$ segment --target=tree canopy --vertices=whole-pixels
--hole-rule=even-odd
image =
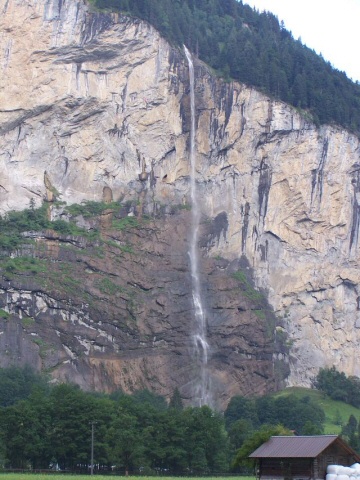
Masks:
[[[238,466],[242,464],[249,465],[253,466],[253,460],[249,459],[248,456],[264,443],[268,441],[272,436],[283,435],[290,436],[294,434],[289,430],[280,425],[268,425],[264,424],[259,430],[255,432],[245,440],[241,447],[238,451],[233,462],[233,466]]]
[[[95,463],[105,469],[115,466],[119,473],[129,472],[156,474],[166,473],[187,475],[191,473],[197,475],[226,473],[232,467],[249,474],[248,454],[273,435],[299,434],[304,435],[323,433],[324,410],[308,396],[298,397],[294,395],[269,395],[251,398],[234,395],[223,414],[215,411],[207,406],[199,407],[184,406],[180,391],[175,389],[169,402],[163,397],[147,390],[140,390],[130,395],[118,390],[110,395],[104,393],[84,392],[77,386],[69,384],[49,384],[47,377],[26,368],[11,367],[7,369],[0,369],[0,464],[12,468],[47,468],[51,464],[58,464],[60,468],[76,471],[87,471],[90,463],[90,446],[92,425],[95,431],[94,456]],[[342,386],[346,389],[346,376],[333,369],[324,369],[319,372],[318,387],[329,389],[332,383],[335,392]],[[360,447],[360,433],[359,420],[351,416],[347,424],[343,426],[342,435],[357,451]]]
[[[228,436],[225,429],[223,416],[208,407],[182,407],[182,397],[176,392],[176,405],[169,406],[164,397],[145,390],[129,395],[119,392],[114,396],[83,391],[75,385],[65,384],[54,385],[50,388],[38,388],[44,378],[28,369],[0,369],[0,393],[8,383],[6,379],[16,377],[14,384],[20,389],[24,383],[24,377],[33,379],[33,389],[29,386],[11,402],[6,397],[0,409],[0,464],[13,468],[48,468],[51,463],[59,465],[62,470],[87,471],[90,461],[90,447],[92,424],[94,429],[94,461],[105,469],[115,466],[118,472],[137,472],[160,473],[164,472],[201,474],[226,472],[229,467]]]
[[[315,387],[334,400],[339,400],[350,404],[360,409],[360,378],[353,376],[347,377],[345,373],[337,371],[335,367],[329,368],[320,368],[319,372],[315,380]]]
[[[272,96],[289,103],[306,112],[316,124],[332,123],[340,125],[360,135],[360,85],[349,80],[345,73],[337,70],[328,62],[293,37],[276,16],[268,12],[258,12],[241,1],[231,0],[91,0],[100,9],[111,9],[140,18],[149,22],[167,39],[173,44],[180,46],[186,44],[188,48],[228,80],[233,79],[255,87]]]
[[[323,433],[323,426],[325,419],[325,414],[321,407],[313,402],[309,397],[297,398],[294,394],[275,397],[268,395],[252,399],[239,396],[232,397],[224,414],[227,427],[231,429],[232,425],[241,420],[248,422],[253,430],[257,429],[263,425],[281,425],[299,434],[305,434],[310,430],[314,433],[320,434]]]

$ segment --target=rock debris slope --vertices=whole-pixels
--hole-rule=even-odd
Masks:
[[[43,0],[0,0],[0,69],[0,211],[4,213],[47,201],[53,219],[62,212],[57,203],[107,200],[104,192],[124,206],[125,211],[109,213],[116,221],[134,214],[138,223],[119,231],[103,218],[94,219],[103,233],[99,244],[39,232],[31,254],[45,263],[47,272],[39,272],[35,279],[30,275],[9,275],[4,267],[1,283],[2,364],[30,361],[39,368],[48,368],[55,377],[72,379],[85,387],[109,390],[119,387],[129,390],[147,387],[169,396],[176,385],[188,399],[197,370],[190,343],[192,312],[188,257],[190,104],[187,62],[182,52],[170,47],[149,24],[119,15],[92,13],[83,2]],[[348,374],[360,374],[357,350],[360,336],[359,251],[358,240],[359,224],[360,160],[358,139],[345,131],[332,126],[317,128],[288,105],[269,99],[252,88],[216,79],[202,63],[196,62],[197,181],[203,217],[200,242],[202,274],[208,314],[208,339],[212,349],[210,369],[218,399],[223,404],[235,393],[261,393],[275,389],[286,376],[288,385],[308,385],[320,366],[333,365]],[[65,276],[77,282],[78,290],[66,288]]]

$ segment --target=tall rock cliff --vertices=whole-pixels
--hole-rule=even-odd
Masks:
[[[71,379],[88,388],[129,390],[146,386],[168,396],[176,385],[188,399],[197,373],[191,345],[192,302],[188,255],[189,195],[189,142],[190,118],[188,66],[183,52],[170,47],[149,24],[118,15],[91,12],[84,2],[65,0],[0,0],[0,52],[2,57],[0,83],[0,205],[1,213],[47,202],[53,219],[65,214],[58,202],[69,204],[112,198],[122,204],[123,212],[110,212],[110,224],[103,216],[96,221],[102,233],[101,242],[62,237],[51,232],[33,232],[36,242],[29,254],[45,262],[44,271],[16,275],[3,264],[1,281],[2,365],[26,361],[51,371],[54,377]],[[202,256],[201,271],[208,318],[208,338],[211,349],[209,368],[218,401],[223,404],[235,393],[262,393],[276,388],[285,377],[288,385],[309,385],[320,366],[334,365],[347,374],[360,375],[357,351],[360,334],[359,251],[358,247],[360,176],[359,139],[333,126],[317,128],[288,105],[270,99],[250,87],[216,79],[202,63],[195,63],[197,178],[202,215],[200,249]],[[113,227],[131,217],[137,220],[125,230]],[[76,219],[89,229],[85,218]]]

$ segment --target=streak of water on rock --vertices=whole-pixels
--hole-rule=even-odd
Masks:
[[[190,53],[184,45],[185,53],[188,61],[189,69],[191,116],[190,141],[190,191],[192,204],[191,229],[191,233],[189,255],[190,259],[192,283],[192,293],[194,308],[195,325],[192,336],[194,345],[195,355],[199,362],[200,368],[200,375],[195,387],[194,397],[194,402],[200,406],[205,405],[211,405],[212,401],[211,394],[211,383],[208,368],[209,346],[206,333],[207,325],[205,311],[202,298],[199,269],[198,248],[198,240],[200,221],[200,212],[196,182],[196,156],[195,133],[195,81],[193,61]]]

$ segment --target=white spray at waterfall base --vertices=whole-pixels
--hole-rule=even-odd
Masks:
[[[194,321],[193,337],[195,356],[199,363],[200,371],[200,376],[195,385],[194,402],[199,406],[212,404],[211,387],[211,383],[208,368],[209,345],[206,338],[206,318],[202,300],[199,272],[198,251],[198,238],[200,219],[200,214],[199,203],[197,198],[196,177],[196,161],[195,138],[195,109],[194,68],[191,55],[187,48],[184,46],[185,53],[188,61],[189,68],[190,90],[191,116],[190,141],[190,190],[192,205],[192,210],[190,248],[189,252],[191,269],[192,285],[192,292],[194,307]]]

